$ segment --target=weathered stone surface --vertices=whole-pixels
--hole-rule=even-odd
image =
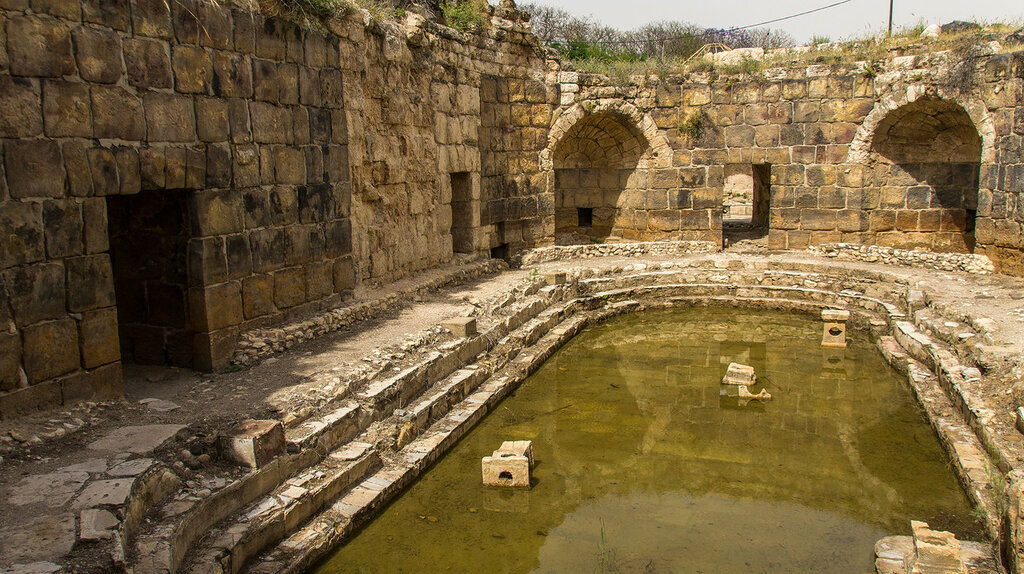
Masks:
[[[125,40],[124,47],[124,58],[129,84],[141,88],[170,88],[172,84],[172,74],[169,54],[165,44],[157,41],[137,38],[130,38]]]
[[[29,266],[17,267],[5,271],[3,275],[15,321],[19,328],[45,320],[62,318],[65,314],[65,271],[63,266],[58,264],[38,264]]]
[[[454,336],[463,338],[472,336],[477,333],[477,322],[475,317],[457,317],[440,322],[441,326],[450,331]]]
[[[23,337],[24,367],[30,383],[38,383],[74,371],[80,367],[77,327],[73,319],[62,319],[60,320],[42,322],[23,328]]]
[[[243,319],[241,285],[235,281],[231,281],[222,284],[206,287],[202,290],[195,289],[190,291],[190,303],[195,321],[194,327],[201,331],[212,331],[239,324]]]
[[[243,281],[243,307],[245,318],[249,319],[272,313],[276,310],[273,303],[274,295],[274,280],[272,275],[255,275],[247,278]]]
[[[129,452],[139,454],[145,454],[158,447],[184,429],[185,425],[169,424],[157,424],[153,425],[133,426],[120,427],[109,432],[104,437],[89,444],[87,448],[94,450],[113,452]]]
[[[44,140],[20,140],[6,142],[4,146],[4,162],[10,196],[16,198],[43,197],[61,197],[64,192],[64,182],[65,174],[59,146],[57,142]]]
[[[109,307],[115,305],[113,278],[113,272],[109,255],[103,254],[85,256],[66,259],[68,294],[68,309],[73,312],[86,311],[102,307]]]
[[[278,309],[282,309],[294,306],[305,302],[306,287],[305,284],[305,270],[301,267],[292,267],[294,268],[283,269],[274,273],[274,303]]]
[[[172,67],[174,74],[176,91],[184,93],[208,93],[213,76],[212,61],[207,51],[199,47],[186,45],[175,45],[172,50]]]
[[[228,190],[209,190],[196,193],[193,197],[193,203],[195,216],[193,224],[193,232],[200,236],[222,235],[243,231],[243,218],[242,199],[239,190]]]
[[[16,333],[4,333],[0,335],[0,390],[7,392],[15,389],[21,382],[21,374],[22,348],[20,335]]]
[[[32,76],[55,77],[73,73],[74,69],[74,61],[71,55],[71,42],[68,26],[59,20],[31,15],[10,17],[7,27],[7,48],[10,60],[9,64],[11,73],[20,76]]]
[[[142,104],[138,97],[119,87],[94,86],[90,89],[92,105],[94,137],[135,141],[141,141],[145,136],[145,123]]]
[[[33,202],[8,201],[0,204],[0,268],[6,268],[17,265],[39,261],[44,257],[44,238],[42,213],[41,204]]]
[[[129,14],[132,12],[129,8],[129,0],[83,0],[82,4],[83,16],[83,21],[93,23],[127,32],[130,28]]]
[[[533,462],[532,445],[531,441],[506,441],[488,457],[483,457],[481,465],[484,485],[489,486],[514,487],[530,487],[531,469]]]
[[[150,93],[144,97],[143,101],[149,142],[190,142],[196,140],[194,107],[192,97],[158,93]]]
[[[121,43],[117,34],[101,29],[84,26],[75,29],[72,35],[74,43],[74,51],[78,66],[79,72],[85,81],[109,84],[117,82],[123,74],[123,70],[121,54]]]
[[[26,522],[6,529],[0,532],[0,552],[9,563],[60,562],[65,555],[70,552],[75,542],[75,518],[73,514],[60,513],[31,519]],[[46,571],[40,567],[40,571]]]
[[[43,111],[46,135],[53,137],[92,137],[92,124],[89,93],[88,85],[55,80],[43,82]]]
[[[120,190],[120,184],[118,180],[116,157],[111,149],[100,147],[93,147],[86,150],[91,180],[91,187],[94,194],[99,196],[116,195]]]
[[[162,0],[136,0],[132,5],[132,29],[135,35],[159,38],[167,40],[173,38],[173,29],[170,18],[171,14],[169,5]]]
[[[38,88],[32,80],[8,75],[0,75],[0,136],[14,138],[38,135],[42,130],[42,118]]]
[[[280,421],[272,420],[247,420],[229,429],[223,434],[218,437],[218,445],[221,456],[237,464],[253,468],[261,468],[278,456],[284,453],[285,447],[285,437],[283,425]]]
[[[95,541],[113,538],[114,533],[113,529],[121,522],[112,514],[106,510],[95,508],[88,508],[81,511],[80,515],[79,538],[84,541]]]
[[[117,310],[112,308],[84,312],[79,324],[82,362],[83,366],[88,369],[120,360],[120,348],[117,324]]]
[[[123,506],[128,498],[134,481],[129,478],[119,478],[121,479],[99,480],[88,483],[72,504],[72,510],[81,510],[101,506]]]
[[[48,200],[43,203],[42,217],[45,231],[47,255],[51,258],[62,258],[82,254],[84,250],[83,233],[83,220],[80,205],[77,200]]]

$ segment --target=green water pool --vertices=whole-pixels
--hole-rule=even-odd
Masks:
[[[944,453],[904,380],[888,366],[866,336],[851,332],[848,349],[821,349],[821,323],[806,315],[750,310],[695,308],[626,314],[589,327],[562,348],[451,451],[374,520],[315,570],[319,574],[358,572],[632,572],[713,573],[873,572],[873,544],[887,534],[909,534],[911,518],[971,540],[985,537]],[[536,461],[531,489],[513,490],[481,486],[480,460],[506,440],[531,440]],[[720,394],[720,379],[732,361],[752,365],[773,401],[743,404]]]

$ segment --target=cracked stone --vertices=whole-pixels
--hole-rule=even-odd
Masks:
[[[79,538],[84,541],[90,541],[107,539],[112,538],[114,534],[113,530],[119,523],[118,519],[112,514],[106,510],[94,508],[89,508],[84,510],[80,514],[80,531]]]

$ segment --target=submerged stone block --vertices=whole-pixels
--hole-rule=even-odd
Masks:
[[[259,468],[265,465],[284,452],[285,448],[285,437],[282,422],[275,420],[246,420],[231,428],[219,437],[218,441],[221,454],[224,458],[244,466],[252,468]]]
[[[727,371],[722,380],[722,384],[726,385],[749,386],[754,384],[756,378],[753,367],[737,363],[730,363],[727,368]]]
[[[846,339],[846,323],[850,316],[849,310],[825,309],[821,311],[821,316],[824,323],[822,343],[822,347],[835,347],[844,348],[847,346]]]
[[[490,456],[482,458],[482,470],[483,482],[485,486],[523,487],[530,487],[530,472],[533,465],[532,441],[506,441]]]

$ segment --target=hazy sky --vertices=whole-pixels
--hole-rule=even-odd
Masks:
[[[529,0],[535,3],[558,7],[580,16],[589,16],[607,25],[623,30],[635,28],[659,20],[685,21],[705,27],[726,28],[742,26],[789,15],[831,4],[838,0],[762,0],[755,2],[743,0],[702,0],[698,1],[662,0]],[[768,25],[789,32],[798,42],[805,42],[815,35],[827,36],[834,40],[863,35],[885,29],[888,22],[889,0],[853,0],[846,4],[815,13]],[[894,0],[894,28],[913,25],[922,20],[940,25],[953,20],[1010,21],[1020,25],[1024,19],[1024,0]]]

